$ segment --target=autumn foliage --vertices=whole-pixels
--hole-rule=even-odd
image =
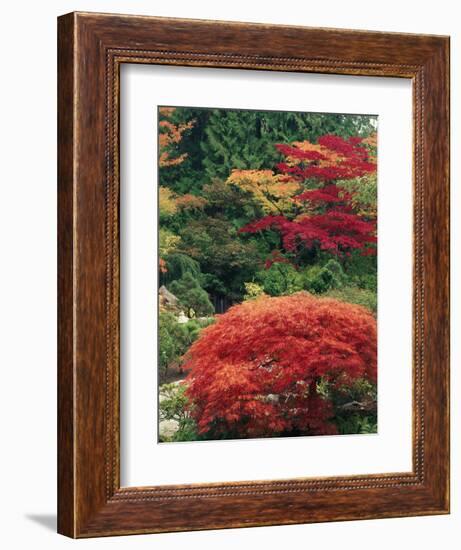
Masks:
[[[281,173],[275,176],[280,187],[285,186],[285,205],[287,193],[296,206],[291,215],[279,208],[270,210],[269,215],[249,223],[240,229],[241,233],[254,233],[273,228],[281,233],[283,248],[290,254],[295,254],[304,248],[309,249],[317,248],[339,257],[348,256],[354,250],[358,250],[364,255],[372,255],[376,253],[376,217],[363,216],[352,193],[342,188],[338,183],[376,175],[375,140],[365,141],[359,137],[351,137],[347,139],[333,135],[326,135],[319,138],[317,144],[307,141],[288,144],[277,144],[276,148],[285,156],[285,161],[276,166]],[[305,186],[302,192],[293,194],[293,186]],[[315,187],[310,186],[308,182],[314,182]],[[283,196],[283,192],[277,192]]]
[[[174,151],[181,140],[185,132],[193,127],[194,120],[184,124],[176,125],[169,119],[175,111],[175,108],[167,107],[159,108],[159,114],[160,118],[159,123],[159,166],[164,168],[165,167],[174,166],[182,163],[187,157],[186,153],[178,154]]]
[[[281,213],[292,205],[291,197],[297,193],[300,189],[299,183],[280,174],[274,174],[272,170],[233,170],[227,181],[228,184],[234,185],[243,191],[250,194],[261,207],[265,213]]]
[[[332,402],[318,391],[320,383],[339,390],[348,388],[358,379],[364,379],[376,384],[377,368],[377,342],[376,321],[369,311],[362,307],[326,298],[317,298],[305,292],[299,292],[290,296],[270,297],[264,295],[235,306],[222,315],[217,316],[217,322],[205,329],[187,353],[184,368],[188,370],[186,394],[190,402],[190,413],[198,425],[198,433],[211,438],[242,437],[261,437],[279,435],[307,435],[337,433],[336,425],[332,422],[334,411]]]
[[[238,438],[332,434],[371,433],[377,432],[376,343],[377,292],[378,154],[377,116],[181,107],[160,107],[158,113],[158,278],[163,307],[159,316],[159,441],[189,441]]]
[[[286,157],[286,161],[278,165],[279,170],[283,173],[292,175],[295,179],[302,181],[311,178],[326,181],[355,178],[376,171],[376,165],[375,160],[371,154],[368,144],[363,144],[361,137],[351,137],[347,139],[334,135],[326,135],[319,138],[316,144],[307,141],[301,142],[295,142],[291,145],[281,144],[276,145],[277,149]]]

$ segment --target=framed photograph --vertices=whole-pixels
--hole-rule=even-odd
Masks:
[[[58,531],[70,538],[438,514],[449,513],[449,37],[71,12],[58,19],[58,231],[59,235],[58,388]]]

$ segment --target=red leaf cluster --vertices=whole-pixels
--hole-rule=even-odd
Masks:
[[[351,209],[349,203],[352,197],[349,193],[339,188],[334,184],[330,184],[318,189],[313,189],[305,191],[302,193],[293,197],[295,200],[303,202],[308,201],[313,205],[319,205],[323,204],[328,205],[334,205],[337,209],[339,204],[343,205],[343,209],[346,208],[350,211]]]
[[[298,142],[291,145],[277,143],[276,147],[289,161],[278,164],[277,168],[284,174],[289,174],[296,182],[314,178],[321,181],[328,181],[340,179],[350,179],[362,176],[376,171],[376,164],[371,156],[368,148],[362,144],[362,137],[352,137],[345,139],[335,135],[326,135],[319,138],[316,145],[309,142]]]
[[[327,381],[335,387],[349,387],[358,377],[376,382],[377,335],[375,318],[362,307],[326,298],[317,298],[304,292],[289,296],[275,297],[263,296],[235,306],[217,318],[216,323],[203,330],[199,338],[191,347],[185,358],[185,368],[189,370],[187,394],[191,401],[190,413],[196,421],[200,433],[215,437],[266,437],[284,434],[320,434],[337,433],[331,421],[333,413],[332,403],[317,392],[317,385],[320,380]]]
[[[283,247],[289,252],[296,252],[299,245],[309,248],[317,246],[322,250],[328,251],[336,255],[347,255],[352,250],[359,249],[364,254],[376,254],[376,249],[367,247],[376,242],[375,227],[373,223],[365,221],[355,214],[332,210],[325,213],[310,216],[306,215],[301,216],[294,220],[290,220],[282,216],[268,216],[246,225],[240,232],[255,233],[259,231],[272,228],[277,230],[281,233]]]
[[[284,256],[283,255],[280,250],[275,249],[277,250],[273,250],[267,258],[264,264],[264,268],[269,269],[273,264],[278,263],[283,263],[292,265],[289,259]],[[295,267],[296,269],[296,266],[292,266]]]

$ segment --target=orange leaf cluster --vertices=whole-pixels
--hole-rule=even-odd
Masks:
[[[160,116],[168,118],[171,117],[176,110],[176,108],[174,107],[160,107],[159,110],[159,114]]]
[[[192,128],[196,121],[191,121],[187,123],[176,125],[167,119],[159,120],[159,167],[165,167],[174,166],[182,163],[187,157],[187,153],[184,153],[174,157],[176,147],[180,142],[185,131]],[[159,114],[164,117],[168,117],[172,115],[176,109],[173,108],[163,107],[159,109]]]
[[[307,140],[300,142],[301,141],[292,142],[290,145],[300,151],[307,153],[318,153],[318,155],[313,155],[313,160],[316,160],[318,165],[323,167],[338,163],[346,157],[331,149],[318,143],[312,143]],[[286,157],[287,164],[292,165],[296,165],[306,160],[304,158],[300,158],[292,154],[288,154]]]
[[[377,133],[375,132],[366,138],[362,140],[362,144],[363,144],[368,148],[370,160],[371,158],[376,164],[377,160],[377,145],[378,147],[377,138]]]
[[[179,209],[184,210],[202,210],[209,203],[205,198],[194,195],[188,193],[183,195],[176,198],[176,204]]]
[[[369,146],[370,147],[376,148],[377,146],[377,134],[376,132],[365,138],[362,141],[362,143]]]

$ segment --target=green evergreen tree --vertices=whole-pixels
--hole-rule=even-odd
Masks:
[[[206,139],[202,144],[202,150],[204,154],[203,164],[207,178],[211,180],[216,178],[227,179],[232,169],[258,169],[263,167],[269,153],[269,143],[262,139],[261,132],[261,122],[258,112],[251,111],[214,110],[210,117],[205,131]]]
[[[292,112],[262,111],[177,107],[171,117],[172,122],[177,125],[194,121],[194,125],[184,136],[177,146],[177,155],[187,153],[185,161],[178,165],[158,170],[160,185],[167,187],[178,193],[199,192],[204,184],[216,179],[226,179],[234,168],[249,169],[272,168],[281,158],[274,146],[275,143],[284,143],[307,140],[314,141],[321,135],[334,134],[346,137],[353,135],[368,135],[374,130],[369,116],[355,115]]]
[[[165,256],[167,271],[164,273],[160,272],[160,283],[167,285],[174,280],[181,279],[186,273],[190,273],[196,280],[200,280],[201,276],[201,272],[199,263],[188,255],[181,253],[174,253]]]
[[[200,285],[190,272],[186,272],[181,279],[172,282],[168,289],[178,298],[180,304],[185,308],[189,317],[193,317],[194,315],[203,316],[214,314],[214,308],[207,293]]]
[[[280,160],[280,156],[274,146],[275,143],[285,143],[306,140],[315,141],[319,136],[332,133],[346,138],[352,135],[368,135],[372,129],[369,116],[351,116],[340,114],[331,114],[263,111],[246,111],[214,109],[206,122],[203,134],[204,138],[201,144],[203,156],[203,168],[208,181],[216,178],[227,179],[232,169],[252,169],[271,168]]]

